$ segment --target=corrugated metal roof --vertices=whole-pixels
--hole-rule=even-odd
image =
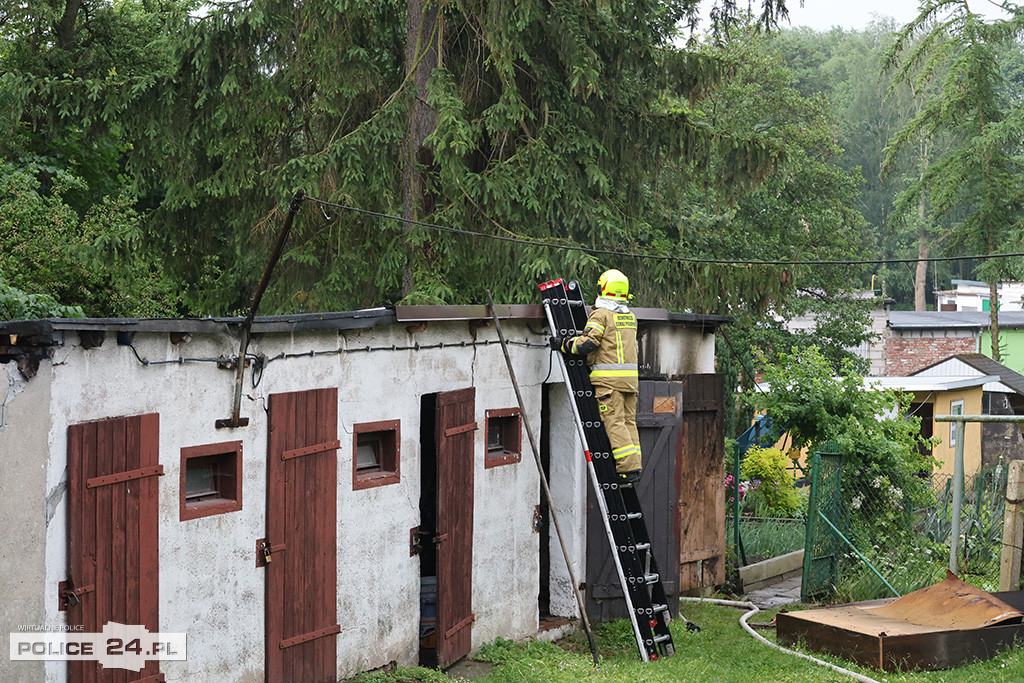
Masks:
[[[891,311],[889,315],[888,326],[894,329],[983,329],[988,328],[990,323],[989,312],[955,311]],[[999,323],[1001,327],[1024,327],[1024,312],[1015,311],[999,313]]]

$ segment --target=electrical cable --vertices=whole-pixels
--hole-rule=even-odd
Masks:
[[[312,197],[305,197],[310,201],[339,209],[452,233],[541,247],[594,254],[693,264],[707,264],[749,267],[750,266],[845,266],[915,264],[921,262],[949,262],[1024,257],[1024,252],[1000,253],[995,254],[897,259],[807,260],[735,260],[698,258],[651,254],[592,248],[573,244],[563,244],[528,238],[495,235],[422,221],[332,202]]]
[[[781,651],[826,667],[863,683],[880,683],[876,680],[817,658],[785,648],[768,640],[756,632],[748,623],[748,619],[761,610],[751,602],[680,596],[680,601],[701,602],[748,610],[740,619],[740,623],[744,630],[762,643]]]

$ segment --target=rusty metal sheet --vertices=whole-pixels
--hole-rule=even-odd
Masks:
[[[871,610],[878,615],[913,624],[929,626],[945,630],[969,630],[1001,624],[1021,623],[1024,614],[1001,600],[982,590],[963,582],[947,570],[946,580],[903,596]]]
[[[1001,650],[1011,646],[1024,635],[1023,613],[1014,606],[1024,606],[1024,593],[1006,593],[996,597],[963,582],[948,572],[944,581],[895,599],[879,600],[790,613],[781,612],[776,617],[778,641],[783,644],[803,643],[811,650],[828,653],[884,671],[931,670],[955,667],[970,661],[989,659]]]

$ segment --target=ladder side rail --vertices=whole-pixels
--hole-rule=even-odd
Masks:
[[[632,601],[630,588],[626,579],[619,556],[618,546],[610,524],[608,507],[592,459],[587,440],[574,395],[570,397],[575,426],[585,450],[589,478],[600,510],[603,524],[621,586],[641,657],[644,662],[650,661],[644,642]],[[555,352],[567,388],[572,395],[574,391],[568,370],[562,352]],[[548,298],[543,298],[543,305],[550,329],[555,332],[559,329],[555,323]]]

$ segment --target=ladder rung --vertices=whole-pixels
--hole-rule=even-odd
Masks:
[[[656,635],[653,639],[655,643],[660,643],[672,640],[670,634],[664,634],[662,635]]]
[[[645,583],[649,584],[653,584],[659,582],[659,575],[656,573],[644,574]]]

